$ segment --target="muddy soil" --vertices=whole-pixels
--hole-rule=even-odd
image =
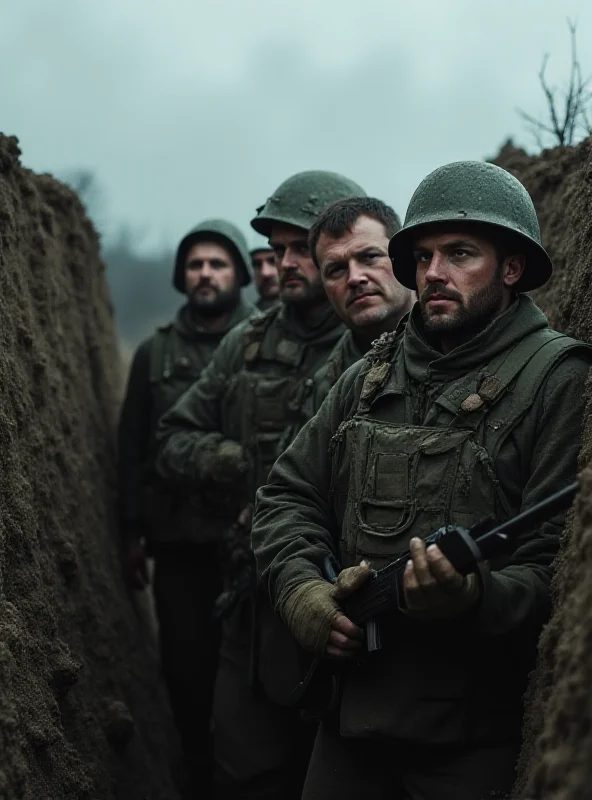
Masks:
[[[553,588],[555,609],[552,619],[541,637],[538,666],[532,678],[527,703],[524,750],[521,759],[515,797],[537,800],[583,800],[592,796],[592,431],[592,382],[589,378],[587,395],[589,399],[584,424],[582,449],[580,459],[582,489],[566,529]],[[543,240],[556,265],[556,273],[550,285],[537,292],[535,298],[557,328],[592,343],[592,138],[575,148],[559,148],[531,157],[507,144],[495,160],[522,180],[532,195],[540,217]]]
[[[0,136],[0,796],[3,800],[160,799],[175,800],[174,769],[176,743],[159,673],[153,632],[144,599],[131,596],[121,581],[115,521],[115,464],[114,429],[122,385],[112,309],[96,234],[75,194],[49,176],[38,176],[20,167],[17,139]]]

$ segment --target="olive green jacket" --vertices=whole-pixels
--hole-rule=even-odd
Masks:
[[[559,513],[530,536],[521,536],[512,555],[493,566],[477,607],[466,617],[445,625],[390,620],[384,623],[386,639],[393,639],[396,646],[347,678],[341,712],[342,734],[357,736],[387,735],[408,740],[449,744],[490,737],[519,737],[526,676],[533,664],[538,634],[550,610],[549,584],[565,516]],[[375,514],[388,505],[388,472],[377,468],[372,478],[363,452],[349,452],[336,435],[342,424],[358,413],[365,377],[371,373],[372,363],[367,357],[350,368],[335,385],[318,412],[274,465],[267,484],[258,491],[252,538],[259,572],[276,608],[281,609],[284,599],[301,583],[322,576],[323,559],[330,554],[347,567],[350,554],[343,540],[346,519],[351,527],[355,476],[365,472],[381,487],[382,502],[369,501]],[[585,398],[584,387],[591,359],[589,348],[576,346],[553,366],[517,425],[507,434],[494,458],[492,482],[504,499],[504,509],[481,507],[472,509],[475,517],[516,515],[575,479]],[[544,335],[549,329],[543,313],[523,294],[504,314],[468,343],[445,355],[432,347],[425,336],[417,303],[395,348],[389,374],[403,376],[404,389],[388,376],[369,401],[369,419],[382,425],[437,426],[443,394],[460,385],[468,373],[481,374],[489,363],[500,359],[527,336]],[[360,530],[367,530],[367,520],[359,518]],[[413,532],[412,528],[402,538],[403,546]],[[399,468],[391,457],[388,470]],[[486,415],[493,428],[500,424]]]
[[[211,332],[197,326],[187,305],[182,306],[171,324],[163,326],[139,345],[133,357],[119,423],[119,459],[118,484],[120,527],[123,535],[147,535],[151,538],[169,540],[178,538],[181,532],[175,529],[174,518],[164,527],[152,524],[151,514],[146,507],[147,495],[154,486],[156,473],[154,467],[155,454],[154,435],[159,418],[199,376],[208,363],[224,335],[237,323],[253,314],[254,306],[242,300],[224,330]]]
[[[244,504],[253,500],[255,489],[264,481],[277,455],[306,421],[302,409],[313,386],[312,377],[325,361],[344,331],[344,327],[330,307],[319,314],[313,326],[301,321],[290,306],[276,306],[258,317],[238,325],[224,338],[201,377],[161,420],[157,433],[159,448],[157,470],[170,483],[193,485],[207,479],[211,455],[226,438],[242,444],[251,466],[243,484],[233,486],[235,497]],[[261,453],[267,443],[271,452],[261,461]]]
[[[256,307],[262,312],[264,312],[279,305],[280,301],[278,297],[268,298],[260,296],[256,303]]]
[[[343,372],[363,357],[370,348],[370,344],[365,346],[355,339],[351,330],[347,330],[343,335],[329,356],[326,363],[319,369],[314,377],[314,393],[312,397],[311,412],[309,416],[313,416],[318,410],[331,389]]]

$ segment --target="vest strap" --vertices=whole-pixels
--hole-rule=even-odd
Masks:
[[[170,340],[175,338],[169,336],[173,326],[169,325],[160,326],[156,331],[152,339],[150,354],[150,384],[157,384],[170,376],[172,365],[174,360],[170,351]]]

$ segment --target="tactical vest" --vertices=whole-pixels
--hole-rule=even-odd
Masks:
[[[326,334],[322,340],[305,341],[288,338],[280,326],[274,324],[281,309],[274,308],[250,320],[243,333],[243,367],[229,382],[222,409],[223,429],[230,437],[242,443],[251,460],[249,499],[253,498],[256,490],[267,481],[268,473],[280,454],[290,443],[307,420],[305,407],[314,385],[313,377],[332,350],[343,331],[336,327],[334,337]],[[271,608],[268,596],[253,586],[249,601],[236,609],[227,624],[221,652],[223,657],[235,658],[241,651],[246,659],[245,674],[249,673],[253,691],[263,691],[272,702],[284,704],[289,696],[285,683],[292,689],[296,680],[293,674],[298,665],[296,645],[290,633]]]
[[[343,567],[368,558],[374,567],[382,566],[407,550],[412,536],[424,538],[446,523],[468,526],[489,515],[501,521],[513,513],[495,470],[499,451],[524,418],[552,369],[568,355],[585,352],[590,359],[590,348],[550,329],[536,330],[483,367],[447,384],[429,403],[420,424],[410,424],[412,396],[399,342],[388,335],[374,347],[356,410],[338,429],[332,441],[332,499],[338,518],[343,518],[340,546]],[[425,744],[458,746],[494,736],[519,735],[526,676],[531,668],[540,628],[536,622],[498,641],[486,638],[477,641],[469,625],[399,624],[394,620],[382,626],[384,651],[351,669],[342,687],[339,728],[343,737],[391,737]],[[486,689],[492,674],[498,676],[500,686]],[[507,563],[503,557],[494,567],[501,568]]]
[[[215,541],[228,520],[219,521],[219,498],[213,498],[213,492],[188,494],[182,488],[166,482],[151,468],[143,489],[144,516],[151,540],[155,542],[186,541],[202,543]],[[155,434],[159,420],[193,384],[207,365],[218,343],[216,338],[200,341],[182,338],[172,323],[158,328],[153,337],[150,355],[150,382],[152,394],[151,436],[153,453],[156,449]]]
[[[152,340],[150,354],[150,382],[153,398],[151,428],[153,435],[160,418],[174,405],[179,398],[192,384],[198,380],[209,359],[204,359],[204,344],[184,339],[175,330],[174,325],[171,323],[157,328]],[[210,356],[214,351],[217,343],[213,342],[209,350]]]
[[[244,332],[243,345],[244,367],[232,380],[226,401],[231,413],[240,415],[240,440],[252,459],[252,492],[265,483],[271,467],[307,420],[304,409],[314,385],[312,377],[333,345],[315,347],[315,342],[297,341],[281,335],[278,337],[271,335],[271,327],[281,309],[277,307],[251,318]],[[310,357],[316,351],[317,357]]]
[[[551,370],[569,354],[588,347],[548,328],[530,334],[484,367],[448,384],[429,406],[422,425],[411,425],[409,381],[401,355],[402,339],[395,343],[392,333],[382,337],[371,354],[372,365],[365,377],[358,405],[353,417],[341,423],[332,441],[332,495],[335,503],[342,506],[343,518],[340,542],[342,565],[350,565],[368,557],[377,568],[407,550],[411,537],[426,537],[443,525],[456,524],[468,527],[489,514],[502,521],[512,513],[497,476],[495,464],[500,448],[527,412]],[[347,488],[339,477],[350,472]]]

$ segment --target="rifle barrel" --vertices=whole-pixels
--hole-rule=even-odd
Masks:
[[[485,559],[499,550],[499,539],[511,539],[518,534],[527,532],[541,523],[548,520],[557,513],[567,508],[573,500],[579,489],[579,482],[575,481],[566,487],[550,496],[545,500],[526,510],[489,531],[482,536],[475,540]]]

